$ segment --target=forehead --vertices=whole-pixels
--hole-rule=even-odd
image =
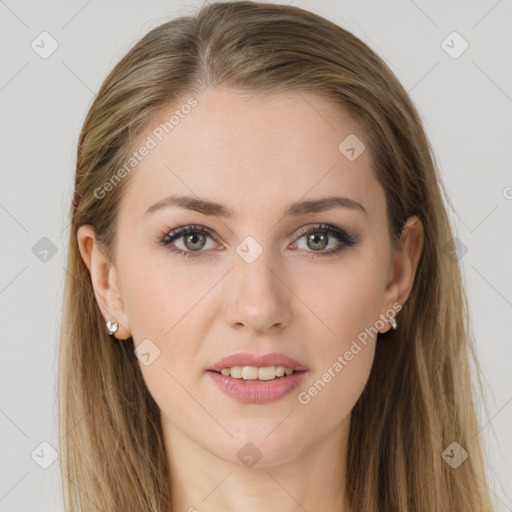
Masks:
[[[140,215],[155,202],[168,195],[178,193],[216,200],[228,204],[235,214],[272,208],[274,203],[290,202],[337,193],[361,202],[375,202],[379,186],[372,172],[369,151],[364,149],[355,160],[347,158],[345,142],[364,141],[366,136],[359,124],[347,111],[333,101],[318,95],[293,92],[276,93],[267,96],[250,94],[228,89],[208,89],[193,97],[196,103],[193,108],[179,108],[187,103],[187,98],[162,112],[141,140],[151,147],[136,165],[122,207]]]

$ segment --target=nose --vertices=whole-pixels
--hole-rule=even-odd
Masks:
[[[290,324],[293,295],[290,285],[287,281],[283,267],[277,264],[270,251],[264,250],[255,261],[249,263],[242,258],[237,258],[225,284],[226,298],[223,308],[223,314],[225,319],[231,327],[239,330],[245,328],[249,330],[251,334],[268,333],[282,329]]]

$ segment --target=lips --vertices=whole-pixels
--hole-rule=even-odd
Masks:
[[[245,367],[243,366],[259,367],[282,366],[289,368],[297,372],[308,370],[307,366],[290,357],[280,353],[271,353],[259,355],[247,352],[243,352],[230,355],[221,359],[208,369],[212,371],[219,372],[223,369],[238,366]]]
[[[229,376],[225,376],[215,371],[208,371],[207,374],[220,391],[230,398],[242,404],[263,404],[280,400],[289,395],[302,383],[308,372],[306,371],[295,371],[290,375],[277,378],[268,381],[236,379]]]

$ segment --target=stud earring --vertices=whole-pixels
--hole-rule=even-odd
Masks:
[[[105,327],[107,332],[111,337],[116,331],[117,333],[118,327],[119,327],[118,322],[113,323],[109,321],[108,320],[105,324]]]
[[[396,320],[393,316],[389,318],[389,321],[393,329],[396,330],[397,328],[397,322]]]

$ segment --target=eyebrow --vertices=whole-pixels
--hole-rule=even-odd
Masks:
[[[196,211],[205,215],[226,218],[230,218],[234,217],[234,212],[226,206],[217,202],[192,196],[183,196],[171,195],[159,201],[150,207],[145,211],[143,216],[146,216],[157,211],[165,208],[176,207]],[[294,202],[287,207],[283,216],[299,216],[304,214],[321,212],[337,208],[344,208],[358,210],[367,215],[366,209],[358,202],[350,198],[338,196],[330,196],[317,199]]]

